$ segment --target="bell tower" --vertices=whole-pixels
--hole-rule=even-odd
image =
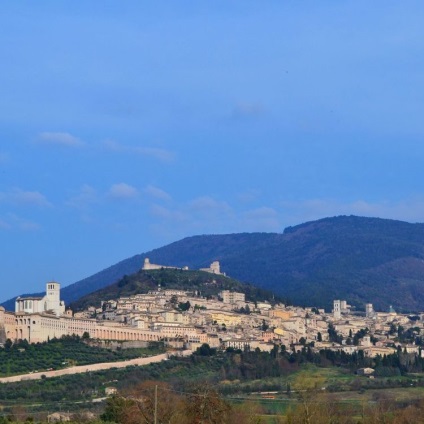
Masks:
[[[64,303],[60,301],[60,284],[56,282],[48,282],[46,285],[46,292],[44,310],[51,310],[57,315],[61,315],[64,311]]]

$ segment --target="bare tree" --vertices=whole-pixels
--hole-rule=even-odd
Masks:
[[[131,399],[133,403],[125,412],[125,424],[171,424],[179,422],[179,417],[182,405],[182,398],[172,390],[168,384],[162,382],[146,381],[125,392],[126,399]]]
[[[194,387],[191,393],[187,394],[185,399],[184,412],[185,416],[181,423],[188,424],[231,424],[234,422],[231,416],[232,408],[210,385],[206,384],[204,385]]]

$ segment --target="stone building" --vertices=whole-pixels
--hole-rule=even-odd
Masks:
[[[200,271],[202,271],[211,273],[219,275],[226,275],[223,273],[221,273],[220,269],[220,265],[219,261],[216,261],[212,262],[209,268],[200,268]]]
[[[99,322],[94,319],[84,318],[77,318],[66,312],[64,302],[60,300],[60,283],[50,282],[46,286],[46,295],[42,297],[22,297],[17,299],[15,306],[15,312],[9,312],[0,306],[0,342],[9,339],[13,341],[26,340],[31,343],[43,342],[53,338],[59,338],[65,335],[76,335],[81,337],[86,333],[93,338],[112,340],[159,341],[165,336],[159,331],[152,331],[134,326],[127,326],[121,323],[111,322]]]
[[[46,285],[46,295],[43,297],[18,297],[15,302],[15,311],[17,314],[22,313],[35,313],[50,312],[57,316],[59,316],[65,312],[65,303],[60,300],[60,284],[56,282],[48,282]]]
[[[219,294],[223,300],[223,302],[229,304],[233,304],[239,302],[245,302],[245,294],[243,293],[235,292],[228,290],[224,290],[219,293]]]

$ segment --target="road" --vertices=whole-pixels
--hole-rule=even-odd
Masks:
[[[100,363],[90,365],[76,366],[58,370],[45,371],[0,378],[0,383],[6,383],[33,380],[37,380],[43,378],[50,378],[93,371],[97,371],[115,368],[124,368],[128,366],[140,366],[158,362],[168,359],[168,353],[162,354],[150,357],[137,358],[125,361]],[[178,352],[178,356],[189,356],[193,352],[190,350]]]

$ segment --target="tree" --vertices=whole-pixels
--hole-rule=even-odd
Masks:
[[[395,324],[393,323],[391,323],[389,331],[389,335],[393,335],[396,334],[397,330],[397,328]]]
[[[328,328],[329,339],[332,343],[333,342],[341,344],[343,339],[343,336],[337,333],[332,323],[329,323]]]
[[[298,402],[297,406],[292,410],[288,412],[286,422],[294,424],[352,424],[357,421],[352,420],[348,409],[341,409],[336,402],[332,400],[330,396],[322,393],[321,387],[324,382],[324,378],[311,376],[306,373],[300,373],[293,382],[293,386]]]
[[[123,424],[155,424],[155,413],[157,424],[165,424],[179,422],[177,418],[181,412],[182,400],[180,396],[173,392],[169,385],[163,382],[151,381],[146,381],[130,389],[124,393],[127,401],[131,401],[120,417],[124,418]]]
[[[211,348],[206,342],[199,347],[197,349],[195,353],[198,355],[203,356],[212,356],[216,354],[216,349]]]
[[[262,416],[265,415],[265,411],[263,407],[259,404],[255,402],[244,402],[240,404],[233,406],[233,410],[231,414],[231,422],[239,424],[266,424]]]
[[[314,424],[317,422],[318,408],[318,404],[316,401],[316,397],[320,386],[323,382],[323,378],[312,377],[304,373],[299,373],[293,382],[292,385],[298,399],[298,406],[295,411],[296,415],[298,416],[298,420],[292,420],[292,422],[301,422],[305,424]]]
[[[126,422],[125,420],[128,409],[131,409],[134,405],[134,401],[118,395],[115,395],[106,399],[106,406],[104,412],[100,417],[102,421],[109,422],[115,422],[119,424],[125,424]]]
[[[189,301],[185,302],[180,302],[178,303],[178,307],[181,311],[185,312],[183,311],[188,311],[190,309],[191,305]]]
[[[230,405],[214,390],[208,384],[194,387],[191,393],[187,394],[184,408],[186,417],[186,421],[182,421],[187,424],[232,424],[231,409]]]

